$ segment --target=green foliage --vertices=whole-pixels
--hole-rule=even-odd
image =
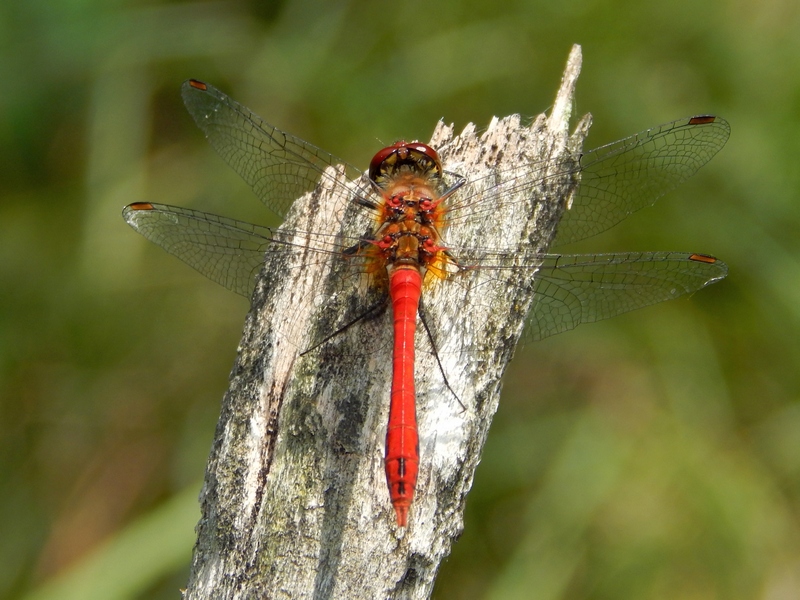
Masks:
[[[209,150],[180,103],[179,84],[189,76],[208,80],[275,124],[363,167],[378,147],[399,138],[427,139],[437,119],[485,126],[492,115],[535,114],[550,106],[571,43],[583,44],[584,64],[575,112],[595,114],[590,147],[681,116],[711,111],[726,116],[734,130],[727,148],[689,184],[607,234],[582,243],[579,251],[680,250],[713,253],[729,263],[730,278],[692,297],[573,332],[526,348],[515,360],[468,506],[466,532],[442,568],[435,596],[443,598],[741,599],[800,597],[798,510],[800,495],[800,263],[798,257],[800,89],[800,10],[789,0],[756,3],[531,1],[346,2],[198,3],[11,0],[0,4],[0,281],[0,564],[0,597],[94,596],[82,586],[100,568],[93,591],[105,598],[174,598],[184,579],[193,536],[186,498],[196,496],[247,303],[204,279],[130,231],[119,216],[123,204],[148,200],[198,208],[267,225],[275,223],[232,172]],[[180,505],[173,528],[151,526]]]

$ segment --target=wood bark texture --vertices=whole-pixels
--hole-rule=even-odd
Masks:
[[[309,260],[297,246],[283,258],[266,263],[259,278],[218,423],[201,496],[202,510],[186,599],[323,598],[429,598],[440,563],[463,529],[463,509],[500,394],[501,378],[512,356],[532,300],[532,281],[520,281],[510,268],[507,283],[468,272],[423,291],[423,303],[436,308],[431,338],[421,326],[417,334],[416,384],[420,443],[420,477],[407,528],[397,528],[386,485],[383,462],[391,376],[391,315],[380,315],[364,327],[357,323],[311,353],[284,336],[287,314],[294,332],[332,326],[346,318],[347,303],[343,301],[340,314],[320,314],[317,292],[331,274],[324,261]],[[569,119],[581,60],[580,47],[574,46],[552,112],[523,125],[518,114],[495,120],[480,134],[471,123],[458,135],[440,121],[429,144],[439,151],[446,170],[463,174],[470,180],[459,196],[498,182],[493,173],[510,173],[526,161],[552,161],[552,176],[498,213],[487,213],[478,225],[455,222],[443,232],[445,241],[459,247],[517,248],[526,253],[545,252],[554,236],[558,220],[578,182],[574,169],[590,121],[585,117],[570,136]],[[320,231],[347,220],[347,202],[339,189],[323,184],[296,202],[284,226],[297,231]],[[471,299],[469,312],[463,310],[468,295],[480,295],[480,300]],[[442,366],[430,350],[432,337]]]

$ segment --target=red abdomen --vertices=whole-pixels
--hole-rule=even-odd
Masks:
[[[390,276],[390,295],[393,309],[394,329],[393,373],[389,420],[386,441],[385,468],[391,500],[396,512],[398,526],[406,526],[409,507],[414,496],[419,464],[419,447],[415,407],[414,362],[414,344],[416,320],[420,297],[422,278],[418,269],[411,267],[397,267]]]

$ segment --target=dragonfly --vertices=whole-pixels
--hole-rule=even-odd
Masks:
[[[420,464],[414,371],[418,321],[422,323],[434,350],[442,335],[433,324],[441,303],[423,303],[435,287],[472,281],[507,286],[509,274],[532,288],[533,298],[522,338],[537,340],[619,314],[696,291],[727,276],[727,265],[713,256],[698,253],[650,252],[600,254],[549,254],[531,247],[485,248],[470,242],[456,243],[449,234],[464,224],[482,224],[498,210],[524,200],[550,178],[572,176],[580,179],[568,210],[564,210],[553,245],[569,244],[603,232],[636,211],[651,204],[704,166],[727,143],[730,125],[720,116],[702,115],[675,120],[581,154],[573,165],[533,160],[475,179],[447,170],[438,150],[424,143],[400,141],[376,152],[366,173],[311,144],[276,128],[208,83],[188,79],[181,88],[186,107],[217,153],[250,185],[258,198],[277,215],[284,218],[296,199],[323,186],[340,189],[343,206],[336,219],[356,222],[345,231],[326,231],[302,231],[256,225],[190,209],[151,202],[136,202],[124,208],[123,217],[135,230],[214,281],[249,298],[257,284],[269,287],[269,277],[256,277],[267,258],[296,254],[331,265],[329,281],[320,284],[317,293],[320,307],[346,297],[354,318],[314,337],[294,330],[290,317],[276,326],[306,351],[325,345],[347,328],[371,326],[376,309],[391,313],[393,324],[393,367],[384,464],[389,495],[399,528],[407,526]],[[461,311],[471,310],[467,294]]]

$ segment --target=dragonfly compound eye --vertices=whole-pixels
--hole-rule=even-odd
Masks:
[[[412,171],[422,176],[433,177],[441,177],[442,173],[441,161],[436,151],[426,144],[419,142],[411,142],[399,141],[394,144],[379,151],[373,158],[370,164],[369,177],[379,185],[385,185],[389,179],[405,169]]]

